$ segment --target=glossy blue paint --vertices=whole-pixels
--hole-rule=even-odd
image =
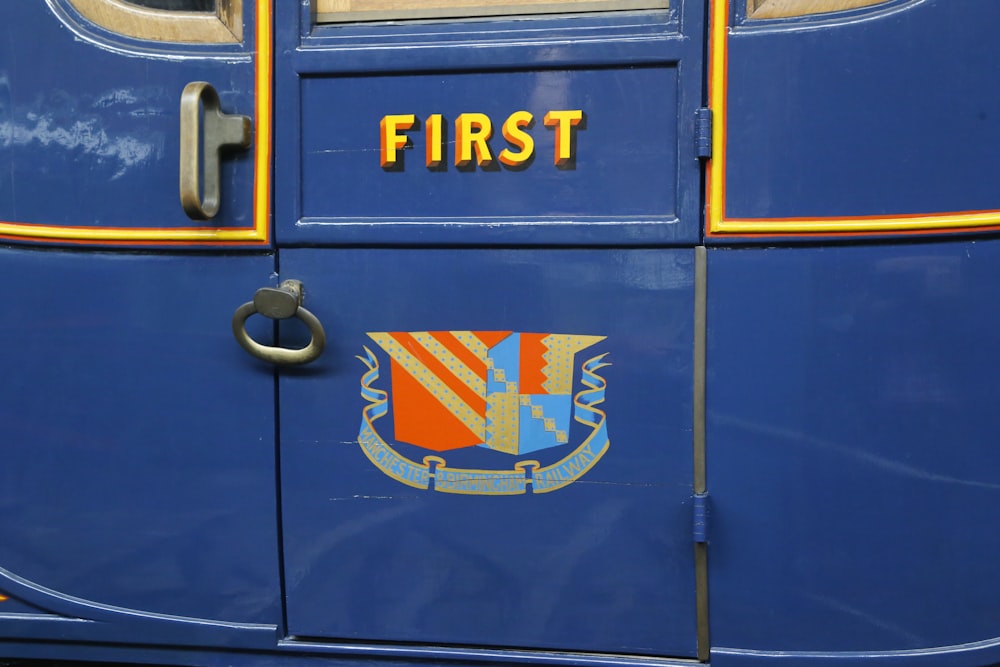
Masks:
[[[2,602],[0,636],[7,640],[171,643],[216,646],[273,646],[281,616],[276,529],[273,372],[246,365],[239,350],[233,350],[228,323],[230,312],[273,274],[274,255],[239,256],[63,250],[0,247],[0,276],[10,289],[0,321],[0,357],[4,371],[0,397],[4,460],[0,475],[0,593],[17,602]],[[0,221],[51,226],[149,228],[189,226],[177,199],[177,111],[182,85],[193,79],[212,79],[226,103],[251,111],[253,103],[253,65],[247,46],[193,47],[140,43],[89,25],[62,0],[45,3],[6,3],[0,16]],[[252,170],[244,157],[223,169],[225,200],[217,225],[248,226],[250,217]]]
[[[287,20],[276,25],[277,50],[290,56],[276,64],[275,97],[281,122],[276,127],[276,237],[282,246],[345,244],[559,244],[592,245],[693,244],[700,238],[699,195],[700,164],[694,152],[692,119],[701,101],[701,36],[704,8],[691,1],[677,4],[670,12],[637,12],[522,19],[431,23],[310,27],[308,11],[300,15],[301,26]],[[460,171],[453,163],[454,119],[462,112],[486,112],[494,122],[493,152],[506,146],[499,127],[511,112],[523,109],[535,115],[536,156],[527,170]],[[422,128],[411,131],[413,150],[407,150],[405,171],[390,174],[379,168],[379,123],[385,114],[415,113],[422,122],[433,112],[445,115],[449,145],[446,170],[431,171],[424,165]],[[577,132],[579,154],[575,170],[558,170],[552,164],[552,132],[540,122],[546,111],[567,108],[587,112],[586,128]],[[293,17],[297,3],[279,0],[278,13]]]
[[[110,608],[230,622],[275,624],[279,618],[274,492],[273,387],[272,372],[245,364],[228,331],[228,311],[270,273],[271,256],[214,257],[48,252],[4,248],[0,250],[0,279],[10,286],[0,324],[3,381],[0,385],[0,421],[3,425],[3,462],[0,472],[0,591],[39,609],[70,618],[108,618]],[[8,620],[0,625],[0,636],[36,637]],[[111,632],[102,622],[99,636],[126,640],[128,624]],[[96,638],[96,626],[74,637]]]
[[[710,498],[707,493],[696,493],[693,497],[693,541],[696,543],[707,543],[709,538],[709,524]]]
[[[295,230],[321,223],[336,238],[336,229],[344,224],[369,225],[385,222],[451,221],[455,223],[494,219],[498,223],[578,221],[670,223],[676,219],[677,155],[662,148],[676,145],[678,72],[672,67],[652,67],[359,77],[310,77],[302,79],[302,217],[291,230],[278,226],[283,238],[295,239]],[[456,167],[456,118],[465,111],[486,114],[492,121],[492,139],[488,142],[494,161],[490,167]],[[499,153],[510,146],[501,135],[501,127],[511,113],[522,110],[532,113],[534,150],[527,166],[507,167],[499,163]],[[403,150],[398,170],[384,170],[379,163],[379,123],[386,114],[414,114],[419,122],[410,130],[400,132],[409,138],[412,150]],[[554,163],[555,128],[543,126],[543,118],[551,110],[583,110],[584,120],[573,132],[576,151],[570,168],[558,168]],[[436,169],[425,165],[426,119],[435,112],[444,116],[444,163]],[[689,237],[697,234],[697,218],[685,220]],[[623,100],[631,100],[626,113],[622,107]],[[319,228],[310,237],[323,239]]]
[[[713,645],[730,651],[792,652],[794,664],[825,662],[897,657],[868,653],[924,650],[975,643],[992,658],[964,656],[976,646],[942,649],[922,657],[929,664],[987,664],[994,659],[1000,605],[1000,538],[984,524],[1000,503],[1000,460],[994,443],[998,424],[993,402],[1000,358],[995,343],[998,321],[991,306],[1000,296],[994,274],[1000,245],[992,241],[859,247],[710,250],[708,425],[710,483],[714,512],[710,562]]]
[[[996,77],[993,24],[1000,18],[1000,7],[973,0],[927,0],[923,2],[891,2],[855,12],[796,21],[747,21],[733,30],[729,39],[726,212],[731,218],[896,215],[1000,209],[1000,195],[992,185],[998,173],[993,148],[1000,140],[1000,97],[987,81]]]
[[[703,224],[696,122],[703,99],[705,0],[674,0],[670,10],[509,19],[312,26],[309,1],[274,0],[274,254],[0,248],[0,277],[8,288],[0,318],[0,450],[0,657],[206,666],[492,664],[678,667],[696,656],[695,543],[708,544],[713,665],[986,665],[1000,662],[1000,540],[991,529],[999,488],[994,416],[997,240],[729,249],[708,250],[708,495],[692,496],[694,252]],[[989,150],[996,142],[997,100],[989,81],[994,10],[972,0],[897,1],[833,16],[763,22],[747,20],[738,2],[730,52],[728,213],[732,216],[852,215],[998,208]],[[227,111],[253,113],[253,2],[244,0],[246,43],[219,47],[144,43],[88,25],[65,1],[0,3],[0,220],[71,226],[188,226],[177,200],[176,104],[184,83],[203,78],[218,87]],[[558,491],[507,496],[455,495],[402,485],[372,464],[358,444],[366,344],[383,366],[375,388],[392,391],[390,362],[367,332],[471,329],[602,335],[609,451],[577,481]],[[378,122],[388,113],[443,114],[484,111],[493,118],[495,152],[503,119],[522,107],[535,113],[536,159],[523,171],[456,170],[427,171],[419,128],[401,173],[378,167]],[[278,372],[246,355],[229,336],[229,316],[260,287],[277,282],[277,269],[305,284],[306,304],[327,327],[328,348],[317,364]],[[553,169],[545,110],[579,107],[589,114],[574,170]],[[249,225],[253,174],[248,154],[225,165],[223,225]],[[510,456],[472,446],[441,454],[456,469],[507,469]],[[292,346],[306,342],[301,326],[250,319],[255,339]],[[543,466],[556,461],[589,432],[579,422],[569,429],[569,443],[530,452]],[[379,433],[416,461],[429,452],[395,441],[393,395]]]
[[[207,667],[223,667],[237,662],[254,667],[302,667],[310,665],[335,663],[347,667],[376,664],[388,667],[405,667],[432,661],[436,664],[464,667],[486,664],[530,663],[555,666],[626,667],[691,667],[692,661],[589,654],[555,653],[538,653],[496,650],[372,646],[361,649],[351,646],[309,645],[293,642],[280,642],[277,651],[239,652],[220,649],[194,649],[179,647],[127,647],[119,645],[88,645],[54,644],[47,649],[52,660],[133,663],[139,659],[147,663],[169,665],[198,664]],[[11,658],[24,658],[37,655],[36,647],[26,644],[6,644]]]
[[[694,572],[691,536],[691,357],[693,297],[693,254],[691,250],[392,250],[302,249],[282,253],[282,271],[304,281],[308,307],[325,322],[330,342],[325,357],[304,371],[283,373],[279,382],[285,577],[289,634],[345,640],[552,649],[623,654],[693,656],[695,645]],[[497,497],[449,494],[407,487],[383,474],[366,458],[357,441],[363,406],[359,381],[366,368],[354,357],[373,345],[368,331],[511,330],[606,335],[589,353],[608,353],[606,414],[611,443],[607,453],[581,480],[553,493]],[[453,468],[509,468],[515,460],[531,458],[547,463],[565,455],[572,444],[517,457],[477,448],[439,453]],[[402,446],[401,451],[416,461],[435,452]],[[281,327],[285,344],[296,345],[300,333]]]
[[[179,164],[178,111],[181,92],[188,81],[207,80],[218,89],[225,111],[254,114],[253,64],[250,56],[251,46],[173,46],[169,49],[112,35],[88,23],[69,8],[65,0],[4,3],[0,15],[0,221],[72,227],[174,228],[194,225],[180,207],[177,190]],[[222,162],[222,210],[212,226],[246,227],[252,225],[252,153],[247,152]],[[253,16],[249,13],[246,26],[252,36]]]
[[[700,40],[686,37],[700,32],[703,8],[691,2],[664,13],[595,17],[308,29],[277,25],[278,51],[294,54],[276,68],[277,115],[290,121],[276,127],[276,227],[282,274],[304,280],[310,305],[334,331],[327,357],[307,371],[281,374],[283,514],[288,631],[293,635],[373,642],[414,642],[690,656],[694,654],[693,555],[690,546],[690,447],[641,453],[642,430],[623,436],[638,459],[630,461],[613,451],[583,480],[551,496],[463,497],[410,489],[383,475],[364,457],[356,441],[361,407],[359,379],[364,367],[354,362],[370,331],[492,329],[586,333],[611,321],[617,333],[639,324],[671,336],[652,334],[648,340],[691,340],[691,253],[608,253],[405,250],[287,250],[292,245],[372,244],[693,244],[700,236],[697,211],[698,162],[690,123],[700,102]],[[378,167],[378,123],[386,113],[444,114],[450,126],[458,113],[481,111],[492,116],[496,137],[506,115],[523,107],[535,114],[536,161],[523,171],[426,171],[419,129],[402,172],[385,172]],[[665,352],[629,338],[609,374],[648,388],[662,381],[678,399],[664,414],[649,389],[635,389],[625,401],[630,417],[610,431],[637,428],[644,405],[664,419],[661,429],[681,439],[690,420],[690,347],[682,343],[663,375],[648,375],[638,358]],[[541,115],[560,108],[583,108],[588,128],[577,133],[580,156],[574,171],[553,170]],[[668,289],[666,311],[653,308],[654,291],[644,287],[683,257],[685,287]],[[498,466],[496,452],[448,453],[451,466]],[[618,558],[633,563],[626,570],[614,567]],[[598,304],[616,315],[597,316]],[[602,94],[609,85],[621,94]],[[660,565],[663,550],[673,555]]]

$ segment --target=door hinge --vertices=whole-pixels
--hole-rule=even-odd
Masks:
[[[709,497],[708,493],[696,493],[693,497],[693,538],[695,543],[707,543],[708,539]]]
[[[702,107],[696,110],[695,115],[695,142],[696,156],[699,158],[712,158],[713,114],[712,109]]]

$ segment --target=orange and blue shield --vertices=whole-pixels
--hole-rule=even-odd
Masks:
[[[358,440],[369,459],[390,476],[414,487],[457,493],[525,493],[529,484],[534,494],[563,487],[585,473],[606,451],[608,443],[604,412],[595,406],[604,401],[605,382],[597,372],[606,365],[603,354],[589,358],[576,367],[578,353],[604,340],[604,336],[493,331],[427,331],[419,332],[374,332],[367,334],[390,359],[390,391],[374,387],[381,371],[377,358],[367,347],[361,360],[369,367],[362,379],[362,395],[368,402]],[[518,460],[510,470],[462,470],[449,468],[440,454],[463,448],[481,447],[517,457],[570,444],[571,423],[575,421],[591,429],[588,437],[564,459],[545,468],[536,460]],[[378,434],[373,423],[387,414],[390,399],[395,442],[409,444],[432,452],[419,463],[402,456]],[[581,386],[574,389],[575,377]]]

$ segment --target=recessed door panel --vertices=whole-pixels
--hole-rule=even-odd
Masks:
[[[310,367],[279,373],[282,517],[288,633],[300,639],[695,657],[697,649],[694,550],[692,544],[694,246],[700,238],[700,163],[695,152],[694,119],[701,100],[701,31],[705,8],[694,2],[653,3],[659,9],[530,15],[532,2],[522,16],[459,20],[430,15],[424,22],[318,24],[295,3],[282,0],[276,6],[300,19],[299,30],[278,30],[276,52],[295,55],[276,63],[277,133],[275,211],[281,278],[302,281],[307,308],[326,326],[327,349]],[[304,345],[309,335],[299,322],[279,326],[282,346]]]
[[[428,22],[315,24],[303,13],[298,34],[279,30],[277,52],[296,54],[277,63],[276,235],[280,245],[399,244],[640,245],[654,243],[692,245],[699,240],[700,162],[695,152],[694,115],[701,102],[701,55],[703,8],[675,1],[668,8],[620,11],[532,15],[533,8],[551,11],[553,4],[525,3],[524,16],[456,20],[428,14]],[[297,5],[287,2],[287,17],[296,16]]]
[[[163,642],[204,641],[183,630],[185,619],[200,619],[194,627],[276,623],[280,615],[273,446],[274,406],[273,370],[255,365],[233,342],[229,321],[234,309],[270,278],[274,253],[232,253],[229,243],[266,241],[267,207],[254,206],[254,156],[267,153],[267,130],[256,132],[252,151],[226,154],[221,173],[222,205],[214,220],[191,221],[179,202],[180,102],[186,83],[207,80],[218,90],[224,112],[256,118],[255,51],[266,53],[266,26],[257,22],[257,3],[244,0],[238,19],[243,40],[228,31],[225,43],[181,41],[175,11],[143,10],[149,21],[93,21],[77,7],[107,9],[92,15],[105,18],[129,10],[123,3],[55,1],[1,4],[0,17],[0,234],[8,244],[0,249],[0,276],[8,290],[0,320],[0,418],[4,459],[0,479],[0,598],[18,601],[0,610],[13,616],[0,633],[14,638]],[[216,26],[215,13],[184,14],[185,21]],[[127,32],[141,24],[150,30],[143,38]],[[266,161],[258,182],[267,183]]]
[[[454,222],[537,220],[542,223],[571,220],[601,222],[639,220],[664,223],[676,220],[677,154],[666,148],[677,145],[677,67],[638,68],[554,69],[508,72],[479,72],[359,77],[307,77],[302,80],[303,127],[302,188],[302,223],[328,229],[332,240],[341,226],[357,221],[386,222],[450,220]]]
[[[289,632],[306,637],[688,656],[695,651],[694,568],[691,535],[691,461],[693,250],[299,250],[283,252],[283,270],[303,281],[310,309],[326,324],[330,344],[323,358],[302,373],[286,372],[281,378],[283,523]],[[282,326],[284,343],[296,345],[304,332]]]
[[[982,527],[987,507],[993,507],[1000,482],[993,395],[1000,356],[995,346],[982,344],[995,328],[992,305],[1000,296],[995,275],[1000,246],[993,241],[829,248],[796,248],[708,252],[713,289],[708,311],[708,430],[713,508],[718,519],[711,560],[713,641],[738,653],[793,654],[793,660],[842,660],[845,655],[927,654],[947,657],[948,649],[992,644],[1000,594],[1000,538]]]

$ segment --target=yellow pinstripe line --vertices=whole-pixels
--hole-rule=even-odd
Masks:
[[[712,233],[747,233],[790,234],[801,233],[941,231],[1000,225],[1000,210],[930,213],[925,215],[838,217],[747,218],[725,218],[724,197],[726,185],[726,135],[727,111],[726,98],[727,74],[725,64],[727,53],[728,20],[730,0],[711,0],[711,53],[710,69],[711,93],[709,104],[715,115],[713,124],[712,157],[709,162],[710,180],[707,228]]]
[[[255,124],[255,164],[254,221],[252,228],[151,228],[147,227],[129,228],[116,227],[110,228],[62,226],[13,222],[0,222],[0,235],[48,240],[128,242],[265,242],[268,238],[270,182],[271,114],[271,3],[264,0],[257,0],[256,66],[255,85],[257,118]]]
[[[267,240],[270,214],[271,120],[272,108],[271,97],[273,88],[272,81],[272,72],[273,66],[271,44],[272,35],[271,18],[271,2],[264,0],[257,0],[257,29],[256,46],[257,50],[256,71],[256,101],[257,119],[255,131],[257,136],[256,147],[256,169],[254,185],[254,238],[258,240]]]

